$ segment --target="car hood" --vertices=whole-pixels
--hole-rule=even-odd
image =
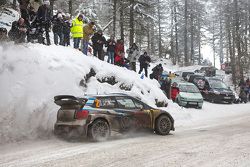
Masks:
[[[181,97],[189,99],[203,99],[202,95],[200,93],[196,93],[184,92],[180,92],[179,96],[180,94],[180,98]]]

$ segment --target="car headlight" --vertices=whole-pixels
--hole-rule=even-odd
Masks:
[[[213,93],[217,95],[221,94],[220,93],[219,91],[214,90]]]

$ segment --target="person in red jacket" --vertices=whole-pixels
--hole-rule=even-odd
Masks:
[[[179,93],[179,87],[178,89],[177,84],[175,81],[172,85],[171,90],[171,99],[174,101],[176,101],[176,98]]]
[[[124,52],[123,51],[119,51],[115,58],[115,65],[117,65],[123,67],[125,66]]]
[[[124,54],[125,51],[124,47],[124,43],[122,39],[118,40],[117,41],[117,42],[115,46],[115,51],[114,58],[117,58],[115,57],[121,53],[119,52],[123,52]]]

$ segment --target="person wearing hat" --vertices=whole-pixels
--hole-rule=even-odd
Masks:
[[[82,46],[82,50],[85,55],[87,55],[88,50],[88,46],[90,38],[94,33],[94,27],[95,23],[93,22],[91,22],[89,23],[83,27],[83,35]]]
[[[52,12],[50,8],[50,1],[48,0],[44,0],[43,4],[38,8],[37,17],[39,23],[40,21],[40,26],[44,27],[45,28],[46,36],[47,45],[50,45],[51,44],[50,39],[49,33],[51,25],[52,16]]]
[[[54,35],[54,41],[55,45],[58,45],[58,37],[59,39],[59,45],[63,45],[63,28],[64,24],[63,17],[61,13],[58,13],[56,18],[53,21],[53,26],[52,30]]]
[[[103,35],[102,30],[98,30],[98,32],[93,35],[92,39],[94,54],[94,55],[96,58],[98,54],[98,58],[101,60],[104,60],[103,51],[103,45],[106,44],[106,40],[104,36]]]
[[[79,49],[80,42],[83,37],[83,16],[82,14],[78,14],[80,15],[72,21],[71,29],[70,29],[73,39],[74,47],[75,49]]]

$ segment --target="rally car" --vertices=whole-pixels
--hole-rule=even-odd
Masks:
[[[111,131],[121,132],[120,133],[137,130],[144,129],[148,129],[157,134],[162,135],[167,135],[170,131],[175,129],[174,126],[174,120],[172,116],[167,112],[159,109],[155,109],[144,103],[140,99],[124,94],[110,94],[108,95],[95,95],[87,96],[80,98],[68,95],[60,95],[54,97],[55,103],[60,106],[57,115],[57,120],[54,126],[54,130],[55,134],[59,135],[64,134],[69,134],[73,131],[81,136],[87,137],[94,141],[103,141],[109,138]]]

